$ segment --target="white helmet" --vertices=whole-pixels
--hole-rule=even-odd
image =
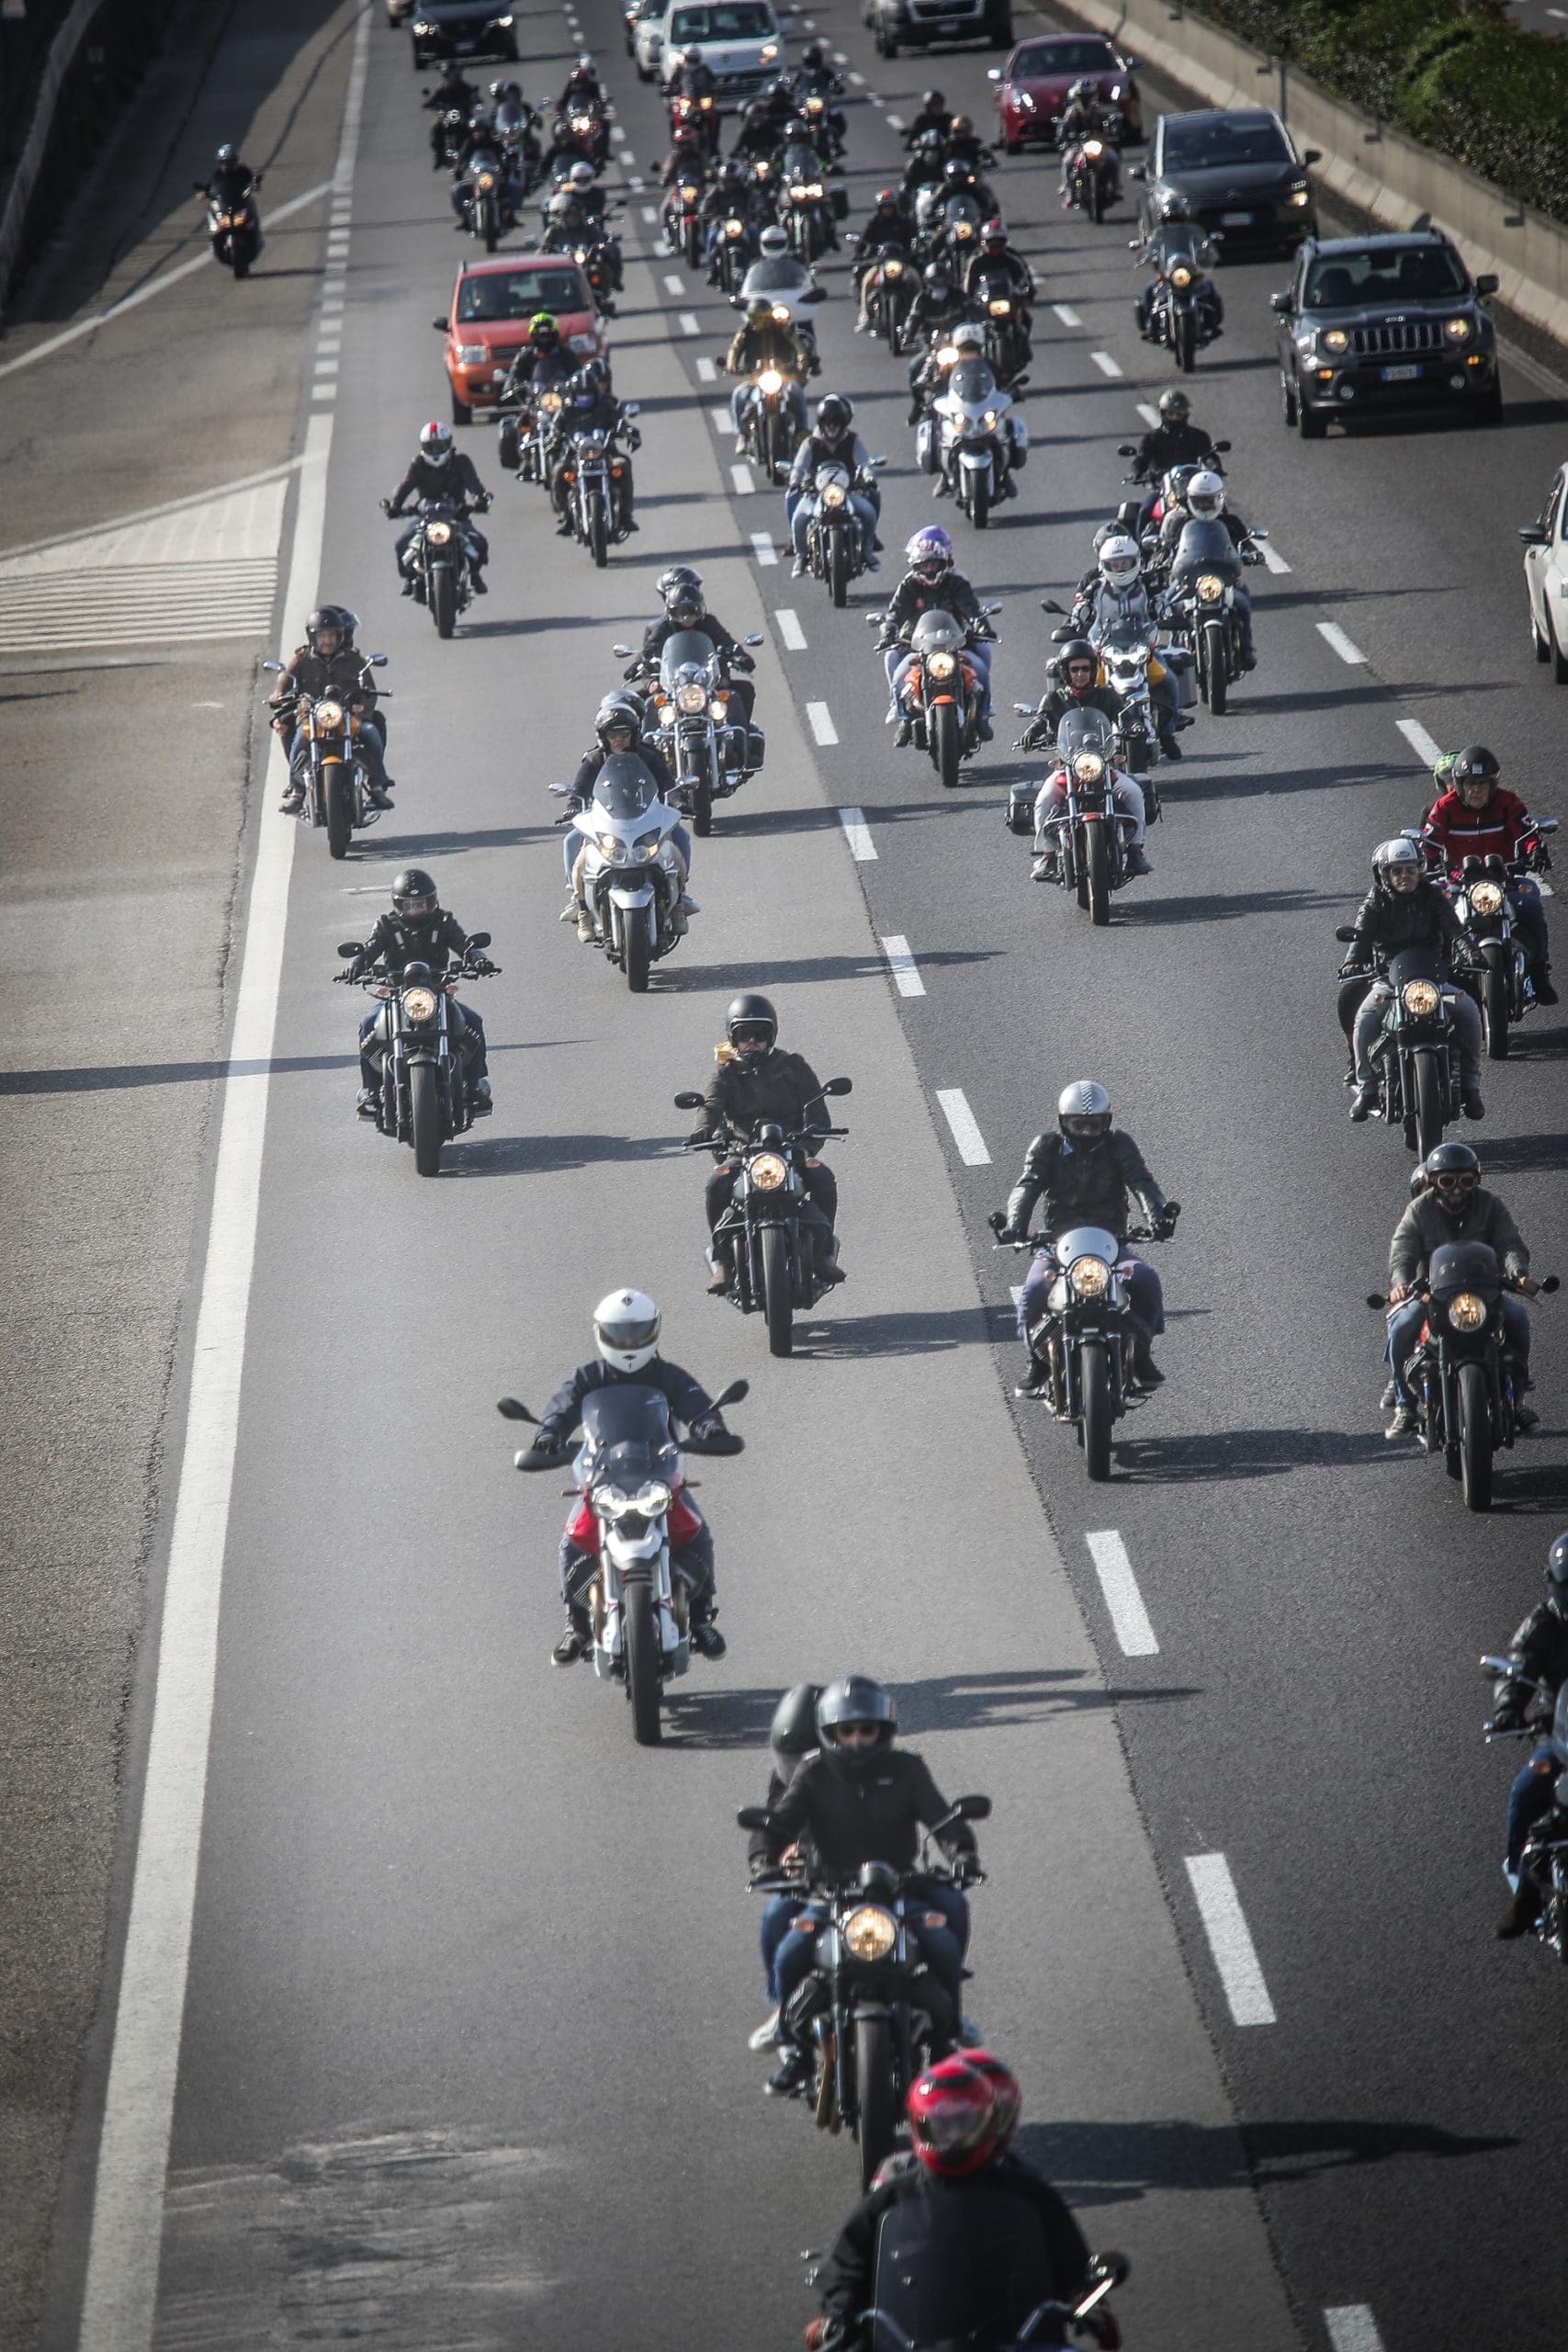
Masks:
[[[784,255],[788,251],[788,241],[786,233],[783,228],[775,224],[762,230],[759,241],[760,251],[765,257],[773,258]]]
[[[961,323],[953,331],[952,341],[954,347],[959,350],[985,350],[985,330],[977,322],[968,321]]]
[[[615,1368],[627,1374],[638,1371],[656,1355],[661,1316],[654,1301],[637,1290],[623,1289],[603,1298],[593,1312],[594,1337],[600,1357]]]
[[[584,160],[572,164],[567,175],[570,184],[578,190],[585,191],[594,184],[595,175],[592,166]]]
[[[1190,515],[1206,519],[1216,519],[1224,512],[1225,493],[1222,477],[1212,470],[1204,469],[1194,473],[1188,481],[1186,492],[1186,503]]]
[[[1070,1083],[1060,1093],[1056,1106],[1058,1124],[1066,1135],[1078,1128],[1078,1123],[1094,1122],[1095,1126],[1082,1131],[1091,1134],[1107,1132],[1111,1123],[1111,1102],[1106,1090],[1095,1080],[1082,1080]]]
[[[569,191],[562,190],[548,198],[546,208],[547,216],[553,220],[564,220],[571,218],[576,209],[572,196]]]
[[[1136,542],[1128,535],[1122,533],[1109,536],[1100,547],[1099,560],[1101,575],[1109,585],[1121,588],[1130,587],[1137,580],[1141,571],[1141,555]]]
[[[1415,874],[1418,879],[1425,871],[1425,861],[1416,844],[1405,835],[1383,841],[1374,853],[1373,863],[1374,876],[1387,887],[1391,886],[1395,873]]]

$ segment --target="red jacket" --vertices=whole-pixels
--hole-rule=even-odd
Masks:
[[[1511,862],[1517,856],[1519,842],[1530,820],[1524,803],[1512,792],[1498,787],[1482,811],[1467,809],[1456,790],[1446,791],[1427,811],[1424,823],[1425,838],[1440,851],[1450,873],[1457,874],[1466,856],[1486,857],[1495,854]]]

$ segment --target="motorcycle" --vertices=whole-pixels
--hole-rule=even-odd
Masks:
[[[813,1968],[793,1996],[786,2023],[814,2060],[812,2079],[801,2093],[822,2131],[849,2130],[858,2145],[861,2186],[866,2189],[893,2147],[908,2091],[927,2063],[935,2034],[931,2011],[945,2008],[945,1996],[923,1967],[917,1934],[926,1911],[925,1884],[968,1885],[985,1878],[975,1865],[937,1863],[931,1851],[931,1838],[962,1821],[985,1821],[992,1810],[988,1797],[966,1794],[925,1834],[917,1870],[902,1873],[885,1862],[872,1860],[841,1879],[788,1871],[757,1876],[751,1884],[764,1894],[784,1894],[820,1904],[823,1916],[814,1939]],[[768,1831],[773,1825],[766,1805],[740,1807],[737,1822],[748,1831]],[[942,2018],[949,2037],[958,2022]]]
[[[374,824],[380,813],[369,799],[368,772],[353,748],[362,729],[376,727],[375,714],[362,711],[348,699],[331,695],[313,701],[300,696],[294,705],[293,718],[308,745],[304,798],[299,812],[299,820],[327,831],[330,856],[340,860],[346,855],[353,832]],[[368,670],[386,666],[389,656],[379,653],[367,656],[361,665],[360,682],[368,686]],[[269,660],[261,665],[265,672],[284,675],[285,664]]]
[[[1487,1744],[1505,1739],[1529,1739],[1545,1747],[1545,1755],[1537,1759],[1555,1775],[1552,1808],[1529,1830],[1520,1856],[1519,1877],[1535,1884],[1541,1906],[1532,1932],[1564,1965],[1568,1965],[1568,1681],[1553,1694],[1550,1687],[1520,1674],[1509,1657],[1488,1654],[1479,1660],[1482,1669],[1495,1676],[1506,1676],[1532,1692],[1530,1711],[1539,1720],[1517,1729],[1496,1730],[1489,1723],[1484,1734]]]
[[[819,1280],[815,1238],[821,1222],[810,1203],[801,1160],[816,1151],[821,1134],[804,1132],[788,1136],[777,1124],[761,1121],[749,1139],[726,1130],[719,1137],[686,1145],[690,1150],[721,1149],[723,1158],[737,1167],[732,1195],[715,1231],[708,1254],[711,1270],[718,1264],[723,1242],[730,1280],[725,1295],[745,1314],[761,1312],[765,1317],[771,1355],[787,1358],[793,1351],[793,1316],[813,1306],[828,1286]],[[705,1100],[700,1092],[685,1091],[673,1098],[676,1108],[701,1111]],[[842,1077],[823,1084],[822,1097],[843,1097],[852,1091],[852,1080]],[[829,1126],[825,1134],[841,1137],[848,1130]]]
[[[498,430],[498,458],[502,467],[517,475],[518,480],[542,485],[547,478],[547,449],[553,436],[562,402],[562,393],[557,385],[539,389],[525,384],[521,390],[519,409],[514,416],[503,416]]]
[[[720,139],[720,117],[716,96],[710,93],[695,97],[678,93],[671,101],[669,114],[671,146],[679,145],[682,128],[694,131],[702,143],[703,152],[710,157],[716,153]]]
[[[499,157],[482,153],[472,158],[465,173],[461,198],[463,221],[468,234],[482,239],[487,254],[494,254],[502,237],[516,225],[511,186]]]
[[[1032,1357],[1046,1374],[1045,1400],[1056,1419],[1074,1426],[1090,1481],[1100,1484],[1111,1477],[1112,1429],[1117,1419],[1148,1401],[1152,1393],[1138,1387],[1133,1367],[1134,1332],[1129,1287],[1117,1269],[1128,1242],[1169,1239],[1179,1213],[1179,1204],[1168,1204],[1154,1227],[1130,1228],[1124,1238],[1090,1225],[1066,1230],[1047,1243],[1039,1236],[1024,1241],[1004,1241],[1006,1214],[995,1211],[987,1220],[1000,1247],[1046,1257],[1054,1267],[1043,1316],[1028,1336]]]
[[[663,203],[661,225],[666,244],[670,253],[694,268],[700,259],[704,231],[699,208],[705,192],[703,179],[695,173],[685,173],[671,186]]]
[[[1120,197],[1121,148],[1119,119],[1074,141],[1066,159],[1066,209],[1081,210],[1097,225],[1103,220],[1106,211]]]
[[[790,251],[808,266],[838,242],[818,157],[804,147],[788,148],[780,159],[780,218],[789,241]]]
[[[849,500],[857,483],[847,466],[829,461],[818,466],[809,497],[811,502],[806,534],[807,560],[810,573],[828,585],[835,609],[845,607],[849,584],[865,571],[860,527]],[[884,460],[874,457],[869,461],[874,468]]]
[[[464,527],[466,510],[461,503],[446,500],[421,500],[417,528],[407,557],[416,581],[415,597],[428,607],[439,638],[448,641],[454,634],[457,619],[472,600],[469,560]],[[491,502],[488,496],[477,505],[476,512],[486,512]],[[390,514],[390,502],[382,501],[383,511]]]
[[[363,987],[381,999],[381,1012],[365,1050],[379,1069],[380,1082],[375,1119],[379,1133],[412,1147],[418,1175],[428,1178],[438,1176],[444,1143],[468,1130],[474,1116],[466,1075],[468,1056],[452,1027],[452,998],[459,979],[491,977],[501,969],[481,954],[491,943],[490,933],[471,934],[461,957],[439,980],[424,962],[409,962],[396,978],[339,973],[337,979]],[[338,955],[345,959],[365,954],[363,943],[339,943]]]
[[[964,624],[943,610],[933,610],[919,616],[910,635],[909,650],[916,657],[899,689],[900,710],[913,727],[913,745],[927,752],[944,788],[956,787],[961,763],[980,749],[979,720],[983,697],[976,667],[966,656],[968,635]],[[883,627],[886,615],[867,615],[868,626]],[[984,606],[987,616],[1000,611],[999,602]]]
[[[682,1455],[732,1456],[743,1450],[744,1439],[729,1431],[676,1441],[666,1399],[660,1390],[627,1381],[592,1391],[583,1399],[575,1459],[568,1447],[518,1451],[513,1464],[521,1472],[557,1470],[570,1462],[578,1504],[566,1530],[570,1544],[592,1562],[581,1598],[590,1614],[594,1670],[600,1680],[622,1682],[630,1709],[634,1742],[642,1747],[660,1743],[663,1687],[690,1670],[690,1584],[679,1554],[704,1522],[685,1491]],[[502,1417],[537,1426],[536,1418],[520,1400],[505,1396],[497,1405]],[[715,1401],[716,1411],[745,1399],[750,1385],[743,1378],[729,1385]]]
[[[1508,1283],[1494,1250],[1483,1242],[1457,1242],[1432,1250],[1426,1282],[1413,1286],[1414,1294],[1427,1304],[1416,1349],[1403,1369],[1417,1407],[1417,1442],[1428,1454],[1441,1454],[1450,1477],[1461,1482],[1466,1510],[1486,1513],[1492,1506],[1495,1453],[1513,1446],[1517,1430],[1514,1363],[1506,1352],[1501,1298]],[[1388,1298],[1369,1293],[1368,1306],[1386,1311]],[[1548,1295],[1559,1288],[1559,1278],[1550,1275],[1539,1286]]]
[[[258,173],[252,179],[250,189],[237,205],[229,205],[209,196],[206,183],[193,182],[194,188],[207,199],[206,227],[214,259],[221,266],[230,267],[236,281],[246,277],[265,244],[254,193],[262,186],[263,175]]]
[[[1375,1112],[1386,1124],[1402,1125],[1405,1146],[1423,1159],[1436,1147],[1457,1111],[1462,1094],[1459,1035],[1449,1007],[1458,989],[1437,949],[1408,946],[1387,960],[1388,994],[1382,1032],[1372,1048],[1371,1061],[1378,1091]],[[1336,938],[1346,944],[1356,939],[1353,926],[1337,927]],[[1366,967],[1349,965],[1340,967],[1340,979],[1355,978]]]
[[[569,490],[568,511],[579,543],[590,549],[595,568],[605,568],[609,543],[626,536],[626,478],[628,461],[617,444],[615,432],[599,426],[574,432],[560,463],[560,479]],[[637,413],[637,403],[626,403],[626,415],[629,419]]]
[[[968,261],[977,248],[982,216],[976,200],[968,193],[958,193],[945,198],[942,206],[940,222],[932,240],[932,258],[947,260],[955,279],[962,284]]]
[[[1158,800],[1152,772],[1159,758],[1157,716],[1153,706],[1148,672],[1156,649],[1153,627],[1145,634],[1124,628],[1096,642],[1104,684],[1118,697],[1119,707],[1114,725],[1114,764],[1138,779],[1143,787],[1150,822],[1158,818]]]
[[[993,505],[1011,493],[1011,475],[1027,462],[1027,430],[1010,393],[1001,390],[987,361],[960,357],[949,371],[945,389],[936,397],[931,413],[917,424],[917,454],[923,470],[942,475],[956,503],[978,531],[987,528]]]
[[[1116,771],[1112,724],[1103,712],[1094,709],[1066,711],[1059,722],[1050,774],[1064,772],[1066,796],[1056,814],[1035,818],[1039,794],[1025,782],[1010,787],[1007,824],[1017,834],[1032,834],[1036,855],[1055,854],[1057,886],[1072,892],[1096,928],[1109,925],[1111,896],[1133,878],[1128,866],[1128,848],[1136,827],[1134,818],[1117,808],[1113,795]],[[1147,820],[1153,794],[1152,779],[1139,778]],[[1031,705],[1016,704],[1019,714],[1034,718]],[[1030,749],[1029,732],[1014,748]]]
[[[654,779],[639,757],[630,752],[606,758],[595,780],[590,802],[581,804],[566,783],[552,783],[550,791],[571,800],[572,808],[561,822],[573,824],[585,845],[580,894],[594,921],[597,944],[624,975],[631,993],[647,992],[651,964],[671,952],[686,933],[682,867],[673,837],[682,812],[661,798]]]
[[[999,382],[1014,391],[1022,388],[1032,355],[1032,317],[1028,305],[1001,272],[988,280],[982,275],[972,290],[985,311],[987,356]]]
[[[787,379],[780,369],[769,366],[758,371],[750,380],[747,397],[741,406],[742,424],[752,459],[768,482],[776,482],[788,472],[799,434],[795,413],[784,398]]]
[[[761,734],[748,723],[742,698],[735,695],[716,646],[702,630],[675,630],[664,643],[649,695],[649,715],[661,752],[676,779],[681,805],[692,817],[694,831],[700,837],[711,835],[714,801],[732,796],[762,763],[763,747]],[[622,658],[634,659],[630,649],[617,643],[612,650]],[[743,639],[749,649],[763,641],[755,633]]]
[[[810,90],[797,99],[798,119],[803,131],[815,150],[831,165],[842,156],[845,132],[845,119],[841,109],[832,104],[829,94],[820,90]]]
[[[543,152],[536,127],[536,118],[532,107],[523,101],[506,99],[497,106],[491,118],[492,126],[502,146],[502,163],[507,177],[526,196],[537,182]]]
[[[918,291],[919,273],[911,266],[906,249],[886,243],[880,248],[868,274],[865,308],[873,331],[883,339],[889,353],[898,353],[904,324]]]
[[[1515,876],[1550,864],[1545,837],[1557,829],[1557,819],[1535,819],[1531,833],[1520,841],[1521,854],[1511,866],[1500,854],[1465,857],[1457,883],[1449,884],[1450,896],[1479,964],[1479,997],[1489,1059],[1507,1058],[1511,1030],[1536,1004],[1529,957],[1516,930],[1517,906],[1512,887]]]
[[[1157,277],[1150,312],[1150,329],[1154,341],[1166,345],[1181,372],[1193,372],[1197,351],[1213,340],[1217,332],[1210,307],[1201,294],[1207,274],[1192,251],[1179,253],[1168,260]],[[1133,249],[1141,249],[1141,240],[1132,240]]]
[[[728,211],[721,220],[709,273],[726,297],[735,295],[746,273],[758,254],[758,233],[741,210]]]
[[[604,169],[608,158],[610,137],[609,125],[614,109],[591,104],[577,107],[569,114],[558,115],[554,121],[551,142],[558,150],[557,170],[572,155],[591,163],[596,172]]]
[[[1020,2220],[1016,2199],[965,2199],[961,2239],[951,2238],[921,2212],[908,2227],[897,2206],[885,2218],[878,2234],[872,2307],[856,2317],[868,2352],[947,2352],[950,2346],[987,2347],[987,2352],[1022,2352],[1030,2345],[1058,2345],[1131,2275],[1127,2258],[1114,2251],[1090,2257],[1080,2299],[1070,2304],[1049,2293],[1016,2325],[1010,2316],[1017,2308],[1020,2277],[1040,2285],[1049,2280],[1052,2269],[1040,2230]],[[816,2268],[807,2273],[807,2285],[816,2284]]]
[[[1177,640],[1191,650],[1200,696],[1216,718],[1226,711],[1229,687],[1244,674],[1240,658],[1242,637],[1235,599],[1243,563],[1262,560],[1254,543],[1269,536],[1259,527],[1238,548],[1222,522],[1206,518],[1190,518],[1184,525],[1170,558],[1169,583],[1159,598],[1159,616]]]

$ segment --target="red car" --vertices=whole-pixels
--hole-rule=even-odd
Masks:
[[[1068,89],[1080,78],[1093,81],[1102,99],[1122,108],[1128,143],[1141,141],[1143,134],[1141,98],[1132,76],[1139,59],[1120,53],[1108,37],[1085,34],[1032,38],[1017,45],[1003,69],[990,68],[988,78],[997,83],[996,99],[1003,147],[1011,155],[1029,144],[1054,144],[1052,126],[1066,105]]]
[[[558,254],[507,254],[475,260],[459,268],[448,313],[433,323],[444,334],[454,424],[469,424],[476,409],[494,407],[497,388],[520,346],[528,340],[528,322],[535,313],[547,310],[556,314],[565,345],[583,359],[607,355],[608,345],[584,274],[573,259]]]

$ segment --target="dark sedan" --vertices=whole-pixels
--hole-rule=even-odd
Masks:
[[[1430,229],[1395,235],[1307,243],[1301,251],[1290,288],[1271,297],[1280,319],[1279,342],[1284,420],[1306,439],[1323,437],[1330,420],[1381,410],[1438,406],[1466,410],[1481,423],[1498,423],[1503,408],[1494,327],[1483,300],[1497,290],[1498,278],[1486,274],[1472,281],[1456,249],[1439,231]]]
[[[425,6],[415,5],[409,16],[414,70],[421,71],[433,62],[448,59],[491,58],[515,62],[519,54],[513,13],[504,6],[497,6],[494,0],[428,0]]]
[[[1269,109],[1206,109],[1159,117],[1149,166],[1134,168],[1132,175],[1146,182],[1140,202],[1140,223],[1146,232],[1180,207],[1206,229],[1222,232],[1227,260],[1248,249],[1292,249],[1316,230],[1315,209],[1306,168],[1321,157],[1311,148],[1299,156],[1280,117]]]

